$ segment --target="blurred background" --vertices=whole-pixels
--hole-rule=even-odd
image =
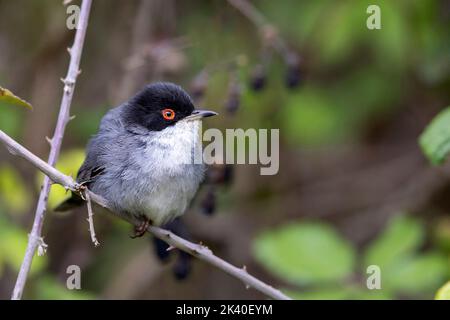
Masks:
[[[183,222],[182,234],[193,241],[206,243],[217,255],[238,266],[246,266],[250,273],[299,299],[431,299],[450,276],[450,166],[432,167],[421,153],[417,140],[427,123],[450,102],[450,2],[445,0],[351,1],[254,0],[249,11],[245,1],[94,0],[79,75],[71,111],[76,117],[68,126],[57,168],[75,176],[84,156],[84,146],[107,109],[120,104],[149,82],[160,80],[176,81],[192,93],[198,104],[220,112],[222,116],[206,121],[205,126],[221,128],[280,128],[280,170],[276,176],[261,176],[257,165],[243,165],[211,168],[209,178]],[[149,237],[130,240],[131,227],[118,219],[98,213],[94,219],[101,246],[95,249],[90,240],[85,208],[69,213],[54,213],[51,209],[67,196],[62,188],[53,185],[43,234],[49,250],[45,256],[35,258],[24,298],[32,299],[258,299],[266,297],[212,266],[171,251],[161,262]],[[45,160],[50,149],[45,137],[52,137],[63,88],[60,78],[66,74],[69,58],[66,50],[72,43],[75,31],[66,29],[67,12],[61,1],[0,0],[0,84],[33,104],[33,112],[18,108],[0,108],[0,128]],[[9,299],[30,231],[42,176],[31,165],[0,148],[0,299]],[[67,267],[74,264],[82,267],[81,290],[66,290]],[[381,8],[381,30],[368,30],[366,8],[375,3]],[[381,269],[381,290],[367,290],[367,266],[378,265]]]

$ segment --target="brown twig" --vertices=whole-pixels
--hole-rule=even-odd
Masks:
[[[77,76],[80,72],[79,68],[83,46],[87,28],[88,20],[91,4],[91,0],[83,0],[80,13],[75,39],[72,47],[69,51],[71,59],[67,75],[65,79],[63,79],[64,87],[60,110],[53,138],[51,140],[51,147],[48,160],[48,164],[51,168],[56,164],[59,154],[66,126],[70,119],[70,108]],[[33,224],[24,258],[19,271],[11,299],[16,300],[21,299],[33,258],[36,251],[39,247],[39,252],[44,252],[45,245],[41,235],[49,193],[51,188],[51,181],[47,175],[44,179],[36,210]]]
[[[249,274],[245,268],[239,268],[214,255],[210,249],[203,245],[192,243],[176,235],[169,231],[153,226],[149,226],[147,231],[170,245],[194,256],[220,269],[238,279],[242,281],[246,287],[251,287],[260,292],[274,299],[285,300],[291,299],[278,290]],[[67,189],[80,193],[80,185],[70,177],[62,173],[40,159],[0,130],[0,141],[3,142],[12,153],[25,159],[49,177],[53,182],[61,185]],[[114,212],[106,199],[86,189],[86,195],[88,195],[89,199],[106,209],[112,213]],[[114,214],[136,226],[140,225],[142,222],[129,216]]]

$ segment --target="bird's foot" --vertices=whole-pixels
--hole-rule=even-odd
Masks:
[[[145,233],[150,225],[152,224],[150,219],[144,217],[143,220],[140,225],[134,227],[134,234],[129,237],[133,239],[140,237],[142,237]]]
[[[84,201],[86,201],[85,193],[87,189],[87,186],[83,183],[77,183],[75,186],[75,187],[74,191],[79,194]]]

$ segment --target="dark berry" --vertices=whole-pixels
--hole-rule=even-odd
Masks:
[[[252,72],[250,80],[250,86],[253,91],[258,92],[264,89],[266,85],[267,80],[266,78],[266,74],[263,66],[261,65],[257,65]]]
[[[295,53],[291,52],[286,59],[287,70],[286,72],[285,79],[285,83],[287,87],[287,88],[292,89],[297,88],[300,84],[302,80],[301,70],[300,65],[300,57]]]
[[[301,73],[299,67],[296,67],[292,66],[287,69],[285,81],[286,85],[289,89],[293,89],[297,88],[300,84],[302,79],[301,77]]]

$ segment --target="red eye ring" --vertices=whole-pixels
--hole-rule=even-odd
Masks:
[[[175,117],[175,111],[173,109],[167,108],[163,110],[162,109],[161,113],[164,119],[169,120],[173,120]]]

